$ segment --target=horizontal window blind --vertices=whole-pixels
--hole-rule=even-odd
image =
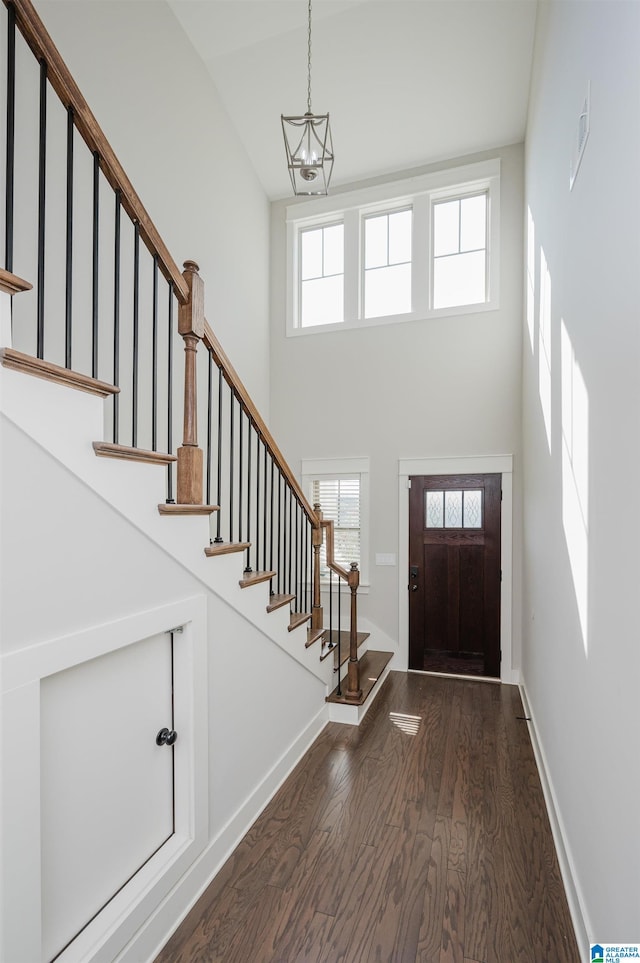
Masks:
[[[334,521],[334,553],[336,562],[348,569],[352,561],[357,563],[360,568],[360,478],[327,478],[315,479],[312,484],[313,503],[320,505],[324,518]],[[320,555],[322,576],[328,575],[325,547],[323,543]]]

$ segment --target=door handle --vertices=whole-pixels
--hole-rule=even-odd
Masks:
[[[170,730],[167,728],[163,728],[158,733],[156,737],[156,744],[159,746],[164,745],[173,746],[177,739],[177,732],[174,730]]]
[[[418,585],[414,583],[410,586],[410,590],[413,592],[419,591],[418,590]]]

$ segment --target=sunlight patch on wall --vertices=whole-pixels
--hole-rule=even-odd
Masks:
[[[535,294],[536,264],[535,235],[535,226],[530,208],[527,208],[527,275],[526,298],[526,314],[531,350],[533,354],[535,348]]]
[[[585,655],[588,655],[588,549],[589,427],[589,406],[587,388],[580,368],[576,360],[572,343],[563,319],[561,323],[562,436],[563,525],[570,563]]]
[[[551,341],[551,280],[544,251],[541,247],[540,252],[540,295],[539,318],[539,353],[538,357],[539,375],[539,392],[549,451],[551,453],[552,424],[551,419],[551,372],[552,368]]]

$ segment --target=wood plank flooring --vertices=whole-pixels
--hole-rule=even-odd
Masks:
[[[438,963],[580,963],[534,758],[517,687],[392,672],[359,729],[332,723],[326,727],[157,958],[158,963]]]

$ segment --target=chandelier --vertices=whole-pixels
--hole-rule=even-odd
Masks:
[[[311,107],[311,0],[308,0],[308,63],[307,110],[305,114],[300,116],[281,116],[288,168],[293,189],[295,195],[327,195],[334,161],[332,138],[329,123],[329,114],[313,114]]]

